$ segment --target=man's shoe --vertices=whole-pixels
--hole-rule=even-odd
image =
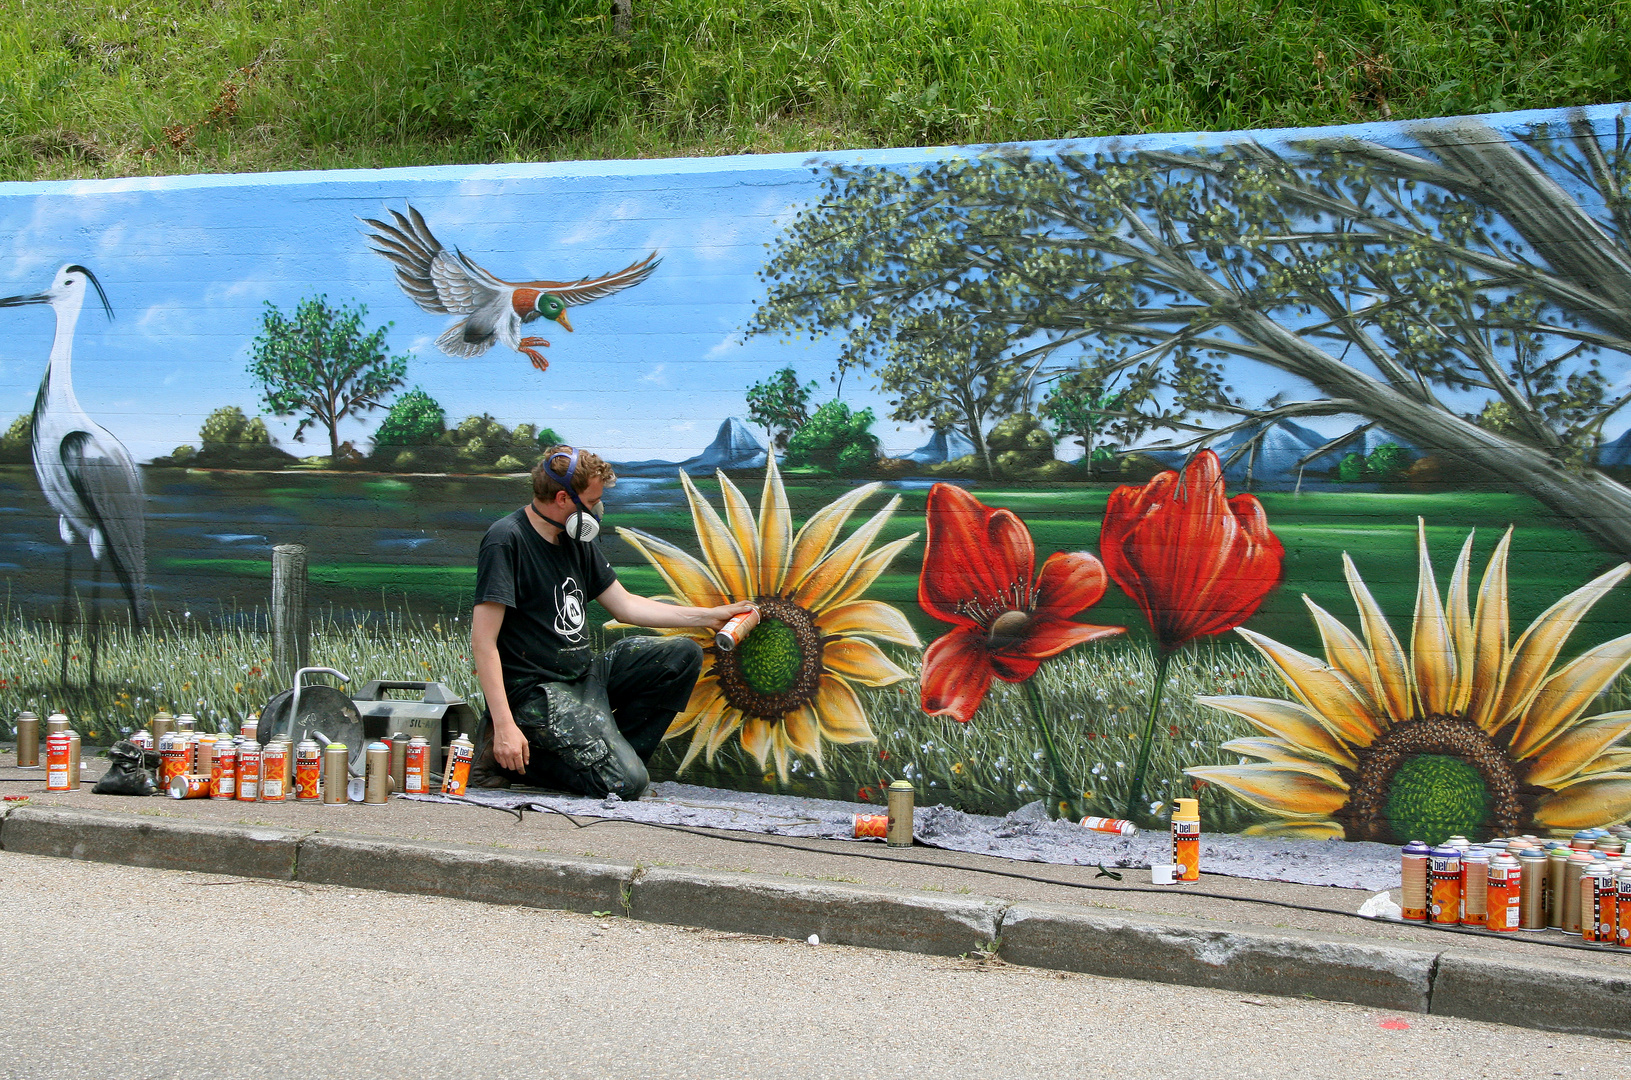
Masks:
[[[493,725],[489,714],[484,711],[475,741],[475,750],[467,783],[470,788],[496,789],[509,788],[513,781],[510,773],[498,766],[493,753]]]

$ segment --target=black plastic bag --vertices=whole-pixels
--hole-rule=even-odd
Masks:
[[[91,790],[97,794],[140,796],[150,796],[157,792],[154,775],[147,767],[147,754],[136,744],[127,740],[115,744],[108,752],[110,765],[107,771]]]

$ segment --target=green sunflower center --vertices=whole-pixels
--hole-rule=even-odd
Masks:
[[[796,633],[788,624],[779,619],[767,618],[760,622],[739,648],[738,662],[744,681],[756,693],[771,695],[782,694],[794,686],[803,665]]]
[[[1491,809],[1491,796],[1478,770],[1458,758],[1436,754],[1422,754],[1408,758],[1394,776],[1383,811],[1396,836],[1421,839],[1436,846],[1454,835],[1475,835],[1481,831]]]
[[[716,654],[714,670],[727,703],[748,716],[775,721],[813,701],[819,689],[822,670],[822,638],[811,613],[784,597],[755,597],[762,621],[736,650]]]

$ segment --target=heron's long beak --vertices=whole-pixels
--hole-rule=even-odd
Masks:
[[[570,323],[567,317],[566,311],[563,309],[556,320],[560,325],[570,332],[574,332],[573,328]]]
[[[22,295],[0,298],[0,307],[5,307],[48,304],[51,298],[46,294],[33,294],[31,295]]]

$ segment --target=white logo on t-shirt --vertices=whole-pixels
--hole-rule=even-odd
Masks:
[[[554,625],[555,632],[568,639],[575,642],[581,639],[586,620],[584,595],[574,578],[568,577],[559,586],[556,597],[557,609]]]

